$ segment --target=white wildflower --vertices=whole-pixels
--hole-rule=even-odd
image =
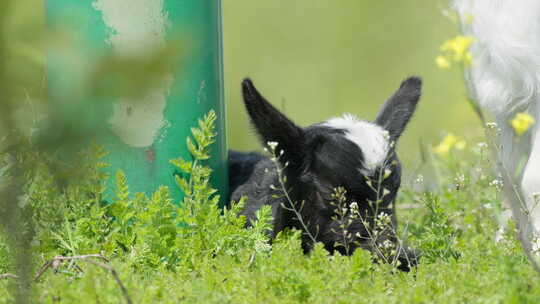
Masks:
[[[391,175],[392,171],[390,169],[386,168],[384,172],[384,179],[386,179]]]
[[[455,178],[454,180],[456,184],[456,185],[458,188],[464,185],[465,183],[465,176],[462,174],[458,174]]]
[[[271,149],[273,151],[275,150],[278,144],[279,143],[274,141],[270,141],[268,142],[267,143],[267,144]]]
[[[358,211],[358,206],[357,202],[353,202],[350,204],[350,208],[353,213],[359,212]]]
[[[494,180],[489,183],[489,185],[494,187],[498,190],[501,190],[503,186],[503,182],[501,180],[497,179]]]

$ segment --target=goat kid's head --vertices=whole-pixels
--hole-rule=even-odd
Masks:
[[[394,203],[401,179],[401,167],[395,152],[395,144],[404,130],[414,112],[421,93],[421,78],[412,77],[405,80],[394,94],[383,106],[374,122],[363,121],[349,114],[303,128],[298,126],[269,103],[257,90],[250,79],[245,79],[242,84],[244,101],[251,120],[263,144],[274,143],[274,152],[278,157],[293,206],[284,206],[281,227],[291,226],[303,230],[298,221],[295,214],[288,209],[295,208],[299,213],[313,238],[323,243],[330,252],[337,250],[344,254],[351,254],[354,249],[360,247],[375,252],[381,253],[380,247],[374,250],[375,245],[387,248],[396,247],[397,241],[395,233]],[[309,250],[313,244],[305,237],[304,249]],[[386,222],[392,227],[377,227]]]

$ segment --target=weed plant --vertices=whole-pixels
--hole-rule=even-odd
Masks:
[[[468,149],[454,150],[443,156],[431,155],[431,175],[417,178],[401,191],[397,205],[398,232],[412,247],[422,249],[419,266],[408,273],[397,271],[392,265],[374,262],[368,251],[356,250],[352,256],[329,255],[320,243],[307,255],[303,254],[300,239],[302,231],[284,231],[270,245],[267,232],[270,228],[271,209],[262,207],[252,228],[245,228],[245,218],[236,216],[243,206],[243,201],[233,204],[230,210],[220,210],[217,203],[221,195],[210,184],[211,169],[206,165],[214,135],[215,114],[211,112],[202,119],[186,144],[193,158],[171,160],[181,173],[175,177],[185,196],[181,202],[173,201],[166,187],[160,187],[150,196],[129,192],[129,182],[120,170],[116,175],[116,194],[111,199],[105,196],[105,164],[101,160],[106,152],[96,146],[89,147],[70,165],[58,166],[54,157],[28,152],[16,157],[34,159],[35,166],[25,178],[24,192],[17,207],[20,214],[28,217],[26,229],[33,231],[31,245],[33,263],[30,268],[33,276],[43,270],[29,286],[30,303],[375,303],[540,303],[540,293],[537,275],[531,267],[516,238],[514,229],[509,229],[497,243],[495,239],[500,211],[500,181],[492,173],[485,146],[481,144]],[[16,289],[21,288],[15,267],[15,250],[9,244],[10,235],[3,233],[0,240],[0,304],[16,301]],[[1,156],[0,184],[9,180],[9,156]],[[79,258],[64,260],[55,257],[76,257],[86,255],[99,255],[107,259]],[[336,204],[340,203],[341,190],[336,188]]]

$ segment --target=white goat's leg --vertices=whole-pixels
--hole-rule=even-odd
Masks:
[[[530,150],[529,145],[530,141],[528,136],[524,136],[520,138],[516,137],[514,131],[510,126],[508,122],[515,113],[508,113],[500,115],[497,119],[497,124],[501,131],[498,140],[497,157],[500,162],[498,165],[499,169],[499,174],[511,175],[512,187],[519,187],[521,179],[520,169],[520,164],[527,160],[526,158]],[[503,196],[503,211],[500,218],[500,227],[496,234],[495,239],[498,241],[502,240],[504,233],[507,228],[509,219],[513,218],[516,223],[520,233],[520,237],[528,241],[532,239],[532,231],[533,231],[531,219],[528,212],[527,204],[514,200],[508,200],[508,197]]]
[[[515,171],[516,153],[513,153],[515,147],[513,144],[514,138],[514,134],[512,130],[508,125],[508,115],[502,115],[497,118],[497,125],[500,129],[497,145],[498,145],[497,152],[497,157],[500,162],[498,170],[499,174],[504,170],[511,172]],[[502,196],[502,204],[503,210],[500,216],[500,226],[495,237],[496,241],[502,241],[509,222],[514,217],[511,215],[519,215],[519,206],[514,207],[508,200],[506,197]],[[521,217],[515,219],[516,223],[521,223],[524,219]]]
[[[531,231],[528,231],[528,236],[532,246],[531,249],[538,253],[540,253],[540,205],[540,135],[539,120],[540,116],[540,106],[536,111],[536,123],[532,131],[531,150],[529,158],[525,167],[521,184],[522,193],[525,201],[532,226]]]

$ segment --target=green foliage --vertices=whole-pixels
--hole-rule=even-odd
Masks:
[[[8,249],[4,240],[0,236],[0,274],[2,273],[6,273],[8,270],[10,265],[9,262],[9,254]]]
[[[105,175],[101,169],[107,166],[99,160],[106,155],[101,148],[94,146],[81,153],[71,166],[60,172],[50,173],[51,164],[46,162],[35,170],[27,188],[27,198],[37,233],[35,251],[44,257],[42,261],[57,255],[71,256],[95,253],[100,253],[130,265],[136,271],[146,271],[164,268],[171,270],[184,266],[194,268],[202,261],[222,254],[234,256],[240,248],[253,248],[255,252],[266,253],[269,249],[267,236],[264,232],[269,228],[270,209],[264,208],[259,213],[261,220],[252,229],[244,230],[245,220],[237,215],[242,206],[243,202],[234,205],[231,210],[221,211],[218,207],[219,196],[210,184],[211,171],[203,162],[209,158],[208,149],[214,141],[215,113],[211,112],[199,121],[199,128],[192,129],[194,139],[188,139],[188,148],[192,155],[192,160],[175,159],[170,162],[184,172],[186,177],[176,176],[178,183],[186,195],[180,204],[174,203],[166,187],[161,187],[150,197],[140,193],[130,195],[127,178],[120,170],[116,173],[116,195],[109,204],[103,201]],[[58,175],[68,181],[66,186],[58,183]]]
[[[423,206],[426,210],[426,214],[418,225],[417,232],[421,237],[421,241],[417,243],[423,254],[423,259],[429,262],[434,262],[439,259],[458,258],[459,254],[454,247],[458,232],[456,228],[452,226],[452,222],[446,210],[442,205],[439,197],[430,193],[426,193],[422,199]]]
[[[407,238],[409,245],[422,250],[420,265],[410,273],[401,273],[385,263],[373,263],[370,252],[358,250],[351,256],[329,255],[321,244],[317,244],[312,252],[306,255],[302,251],[299,231],[283,231],[270,245],[267,233],[271,228],[271,209],[267,206],[258,211],[258,221],[250,228],[245,228],[245,218],[237,216],[246,201],[241,201],[224,210],[217,208],[219,196],[210,184],[211,170],[205,165],[214,136],[215,113],[209,113],[200,122],[188,144],[192,159],[177,159],[170,161],[181,173],[176,177],[178,184],[186,194],[181,202],[174,202],[166,187],[160,187],[150,196],[130,193],[129,182],[120,170],[116,175],[116,192],[109,202],[104,201],[103,150],[93,145],[81,154],[69,165],[57,166],[54,157],[29,152],[24,159],[34,159],[35,167],[27,177],[24,194],[25,212],[32,215],[31,227],[35,232],[32,248],[36,265],[40,265],[54,256],[61,255],[69,256],[100,253],[107,257],[135,303],[467,303],[536,303],[540,297],[540,286],[531,283],[537,279],[511,229],[498,243],[493,240],[497,227],[497,215],[499,208],[499,189],[490,173],[489,164],[476,150],[451,153],[467,153],[470,157],[455,155],[432,159],[438,178],[437,186],[427,192],[416,183],[404,187],[397,205],[400,233]],[[104,303],[117,303],[125,300],[112,275],[93,264],[75,261],[58,265],[55,273],[49,270],[33,286],[32,301],[41,303],[90,301]],[[0,273],[14,272],[3,235],[0,239]],[[0,279],[0,303],[13,302],[12,284],[16,279]]]

